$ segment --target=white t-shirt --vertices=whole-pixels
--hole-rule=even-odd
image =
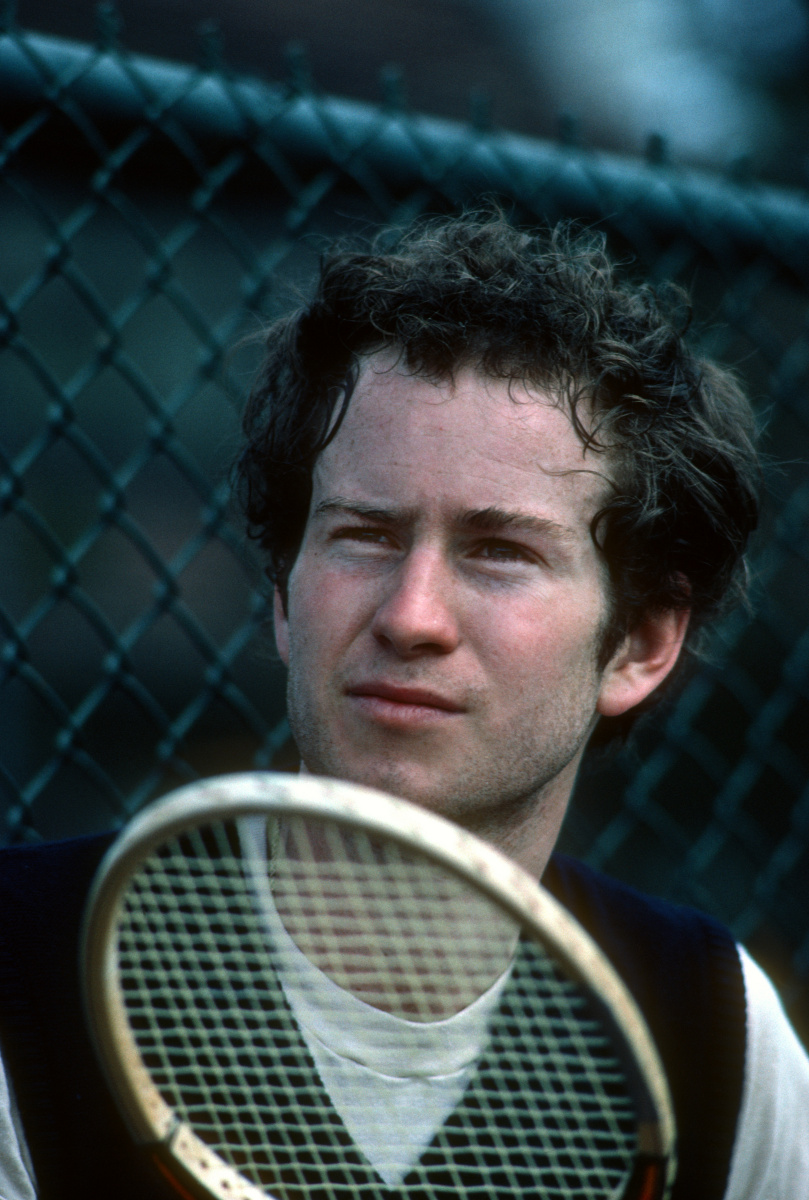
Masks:
[[[472,1004],[454,1016],[435,1022],[414,1022],[374,1008],[340,987],[307,959],[284,928],[266,889],[262,905],[275,955],[275,966],[285,995],[326,1090],[354,1142],[388,1185],[395,1188],[417,1161],[461,1099],[487,1043],[489,1025],[511,973],[511,966]]]
[[[745,1069],[740,1112],[725,1200],[807,1200],[809,1196],[809,1060],[787,1019],[775,990],[769,979],[743,948],[739,947],[746,997],[747,1029]]]
[[[35,1200],[36,1194],[33,1169],[24,1136],[16,1103],[1,1060],[0,1061],[0,1200]]]

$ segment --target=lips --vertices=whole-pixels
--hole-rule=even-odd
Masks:
[[[459,713],[465,710],[463,705],[431,689],[371,681],[348,686],[346,691],[349,696],[370,703],[379,702],[379,708],[389,706],[393,712],[399,706],[403,712],[405,709],[431,711],[443,713]]]

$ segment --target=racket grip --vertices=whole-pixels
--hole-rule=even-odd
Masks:
[[[664,1200],[669,1194],[673,1179],[671,1160],[657,1156],[641,1155],[637,1159],[624,1196],[624,1200]]]

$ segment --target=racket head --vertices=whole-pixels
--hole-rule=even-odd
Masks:
[[[178,1190],[217,1200],[334,1200],[387,1193],[331,1136],[335,1118],[317,1098],[318,1079],[276,977],[276,950],[264,905],[269,884],[274,912],[331,981],[369,1005],[413,1022],[442,1021],[470,1003],[503,974],[518,938],[520,949],[483,1057],[492,1065],[476,1100],[472,1127],[483,1126],[478,1167],[500,1157],[516,1195],[656,1200],[669,1194],[676,1168],[675,1123],[665,1075],[646,1024],[627,989],[596,944],[558,902],[510,859],[457,825],[404,801],[358,785],[305,776],[247,772],[183,787],[137,815],[106,854],[89,896],[83,936],[82,975],[89,1027],[107,1078],[135,1139],[149,1149]],[[435,1187],[421,1179],[419,1196],[468,1194],[469,1151]],[[289,1136],[290,1105],[324,1153],[307,1145],[300,1165],[294,1162],[300,1131]],[[502,1129],[504,1096],[515,1128],[525,1130],[523,1148],[486,1125]],[[249,1086],[261,1073],[279,1084],[279,1108],[256,1083],[257,1102]],[[245,830],[267,829],[263,857],[245,849]]]

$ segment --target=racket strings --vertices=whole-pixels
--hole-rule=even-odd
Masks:
[[[122,1001],[138,1050],[165,1102],[208,1146],[252,1183],[286,1200],[356,1200],[405,1195],[422,1199],[538,1193],[550,1200],[597,1200],[620,1195],[632,1169],[637,1145],[637,1119],[623,1067],[586,996],[537,943],[521,942],[513,975],[491,1025],[489,1043],[458,1108],[439,1130],[399,1189],[386,1187],[350,1137],[328,1095],[289,1007],[273,961],[267,897],[297,945],[333,983],[387,1012],[400,1012],[411,1021],[433,1021],[457,1010],[471,993],[480,994],[503,969],[504,943],[510,956],[515,939],[513,919],[468,884],[397,846],[325,823],[314,840],[310,829],[286,830],[287,856],[258,869],[237,850],[232,829],[222,822],[168,843],[148,857],[131,881],[120,919],[118,949]]]

